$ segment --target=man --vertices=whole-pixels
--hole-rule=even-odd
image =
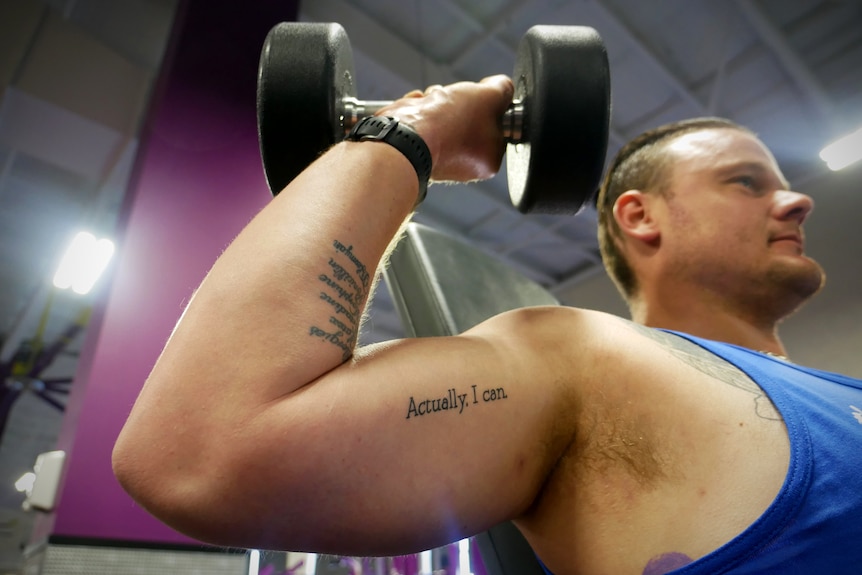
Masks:
[[[862,404],[859,382],[835,376],[835,381],[772,356],[786,355],[775,325],[821,287],[823,270],[803,254],[802,223],[813,207],[810,198],[790,190],[770,153],[749,131],[714,119],[661,130],[622,150],[600,195],[602,250],[633,311],[634,323],[604,314],[564,307],[522,309],[497,316],[457,337],[399,341],[353,350],[358,324],[376,269],[422,192],[422,141],[431,153],[434,181],[488,178],[498,170],[504,149],[498,121],[513,96],[512,82],[500,76],[410,94],[380,112],[400,123],[389,127],[416,145],[414,152],[379,141],[347,141],[331,148],[272,201],[220,257],[194,297],[154,368],[116,445],[113,466],[122,485],[150,512],[180,531],[214,544],[360,555],[391,555],[435,547],[513,519],[547,567],[557,575],[591,573],[659,574],[687,565],[680,573],[812,572],[849,573],[859,569],[860,501],[859,444],[862,432],[849,406]]]

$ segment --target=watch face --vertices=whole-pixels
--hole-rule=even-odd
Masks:
[[[381,116],[368,116],[359,121],[348,134],[347,139],[352,141],[365,140],[384,140],[386,137],[399,123],[392,118]]]

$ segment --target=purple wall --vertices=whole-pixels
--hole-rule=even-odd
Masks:
[[[34,536],[35,541],[48,535],[173,543],[191,542],[163,525],[135,505],[115,481],[109,464],[112,446],[141,387],[188,299],[220,252],[270,197],[263,175],[256,134],[255,97],[257,65],[264,36],[275,23],[297,19],[298,0],[246,0],[242,2],[191,0],[181,3],[174,35],[144,133],[124,216],[125,225],[112,282],[103,307],[94,314],[58,447],[70,453],[59,505],[54,515],[45,517]]]

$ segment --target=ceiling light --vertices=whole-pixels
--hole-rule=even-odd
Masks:
[[[317,554],[313,553],[307,553],[305,561],[305,570],[304,568],[305,575],[316,575],[317,559]]]
[[[66,289],[70,287],[77,293],[82,295],[88,293],[106,267],[114,251],[114,243],[105,238],[97,240],[94,235],[87,232],[81,232],[75,236],[65,254],[53,279],[54,286],[60,289]]]
[[[842,138],[827,146],[820,152],[820,156],[831,170],[836,171],[844,168],[862,159],[862,127],[859,130]]]
[[[249,566],[248,575],[259,575],[260,561],[260,555],[261,555],[259,550],[254,549],[250,550],[249,557]]]
[[[459,564],[458,575],[473,575],[471,570],[470,549],[470,540],[465,538],[458,542],[459,554]]]

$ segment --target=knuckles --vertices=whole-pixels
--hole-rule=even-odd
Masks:
[[[491,178],[499,169],[505,148],[500,121],[501,116],[511,102],[514,89],[511,79],[503,75],[486,77],[481,82],[459,82],[447,86],[431,85],[424,91],[414,90],[379,111],[379,115],[392,116],[415,129],[425,141],[431,151],[433,164],[432,178],[436,181],[467,181]]]

